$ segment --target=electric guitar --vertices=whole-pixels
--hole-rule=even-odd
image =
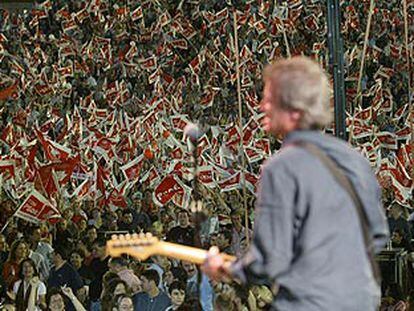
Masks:
[[[161,241],[156,237],[149,233],[142,233],[138,234],[113,235],[111,239],[106,242],[106,254],[112,257],[118,257],[124,254],[129,255],[141,261],[145,260],[154,255],[160,255],[175,259],[178,259],[194,263],[200,265],[204,263],[207,255],[207,250],[197,248],[163,241]],[[235,261],[236,257],[227,254],[223,254],[225,260],[231,262]]]

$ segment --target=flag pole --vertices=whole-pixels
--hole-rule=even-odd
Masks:
[[[403,0],[403,8],[404,24],[405,46],[406,57],[407,61],[408,83],[408,97],[409,117],[411,117],[409,121],[410,122],[411,132],[411,143],[414,143],[414,119],[413,121],[414,115],[413,117],[414,110],[412,106],[413,94],[412,90],[411,71],[411,65],[408,35],[408,26],[407,5],[407,1]]]
[[[241,177],[243,196],[243,202],[245,214],[245,220],[246,238],[247,244],[250,244],[249,229],[249,220],[248,213],[247,196],[245,174],[246,160],[244,152],[243,139],[243,115],[241,95],[240,70],[239,48],[238,43],[237,17],[237,12],[235,8],[233,12],[234,35],[235,45],[236,65],[236,69],[237,91],[238,99],[239,121],[239,133],[241,138],[239,148],[239,156],[241,156],[242,168]]]
[[[372,17],[375,5],[375,1],[374,0],[370,0],[370,6],[369,10],[367,23],[365,32],[365,36],[364,41],[363,50],[361,58],[361,63],[360,67],[359,74],[357,89],[357,99],[358,101],[360,105],[362,101],[361,90],[362,77],[365,63],[366,52],[367,50],[370,32]]]
[[[357,93],[356,100],[359,106],[361,106],[362,102],[361,85],[362,81],[362,77],[364,69],[366,52],[367,50],[369,38],[371,22],[374,9],[375,5],[375,1],[374,0],[370,0],[370,4],[367,23],[365,33],[364,43],[363,50],[361,58],[361,63],[359,73],[357,88]],[[352,117],[351,127],[350,129],[349,138],[349,142],[351,142],[353,137],[354,123],[354,118]]]

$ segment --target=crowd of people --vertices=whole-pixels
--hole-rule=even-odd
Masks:
[[[130,209],[125,209],[113,215],[94,208],[86,214],[83,206],[72,206],[65,210],[65,217],[53,226],[45,224],[37,226],[20,219],[10,223],[0,238],[1,269],[1,295],[4,308],[14,303],[16,310],[35,310],[47,308],[51,310],[117,310],[202,310],[232,310],[232,303],[237,310],[259,310],[272,300],[272,294],[267,287],[259,287],[248,290],[210,281],[206,276],[201,275],[194,263],[157,256],[142,262],[133,258],[123,257],[110,258],[104,249],[111,232],[134,232],[138,229],[145,229],[162,238],[166,236],[169,241],[193,246],[195,233],[193,223],[187,210],[179,210],[175,218],[164,223],[169,225],[160,230],[154,225],[158,216],[149,214],[142,200],[136,200]],[[241,242],[246,238],[239,214],[233,213],[226,225],[222,225],[218,231],[213,228],[211,218],[202,222],[201,230],[202,244],[204,248],[215,245],[232,254],[243,253],[246,243]],[[172,216],[160,214],[166,218]]]
[[[249,243],[253,226],[254,192],[262,163],[281,142],[264,136],[260,126],[259,101],[263,66],[274,58],[305,53],[327,66],[327,51],[324,3],[317,1],[305,5],[300,1],[290,1],[277,5],[264,1],[237,1],[231,6],[223,1],[180,1],[143,1],[139,3],[111,1],[48,1],[37,2],[33,10],[17,11],[0,10],[0,184],[2,188],[0,254],[3,307],[21,310],[52,309],[131,310],[140,306],[139,310],[184,310],[201,308],[205,310],[262,310],[271,300],[272,292],[264,286],[247,289],[214,282],[201,275],[194,264],[158,257],[142,263],[130,258],[110,259],[105,253],[105,243],[113,232],[150,232],[161,239],[189,245],[198,244],[205,248],[214,245],[231,254],[240,255]],[[408,46],[403,42],[404,14],[396,0],[376,5],[367,52],[361,94],[356,93],[366,19],[368,1],[349,1],[343,4],[343,28],[345,51],[349,134],[352,142],[370,161],[382,184],[385,208],[399,206],[390,210],[390,226],[393,233],[392,246],[405,248],[411,253],[412,219],[404,215],[412,205],[413,151],[409,143],[413,116],[409,101],[410,77],[406,56],[413,54],[414,5],[408,4],[407,15],[409,29]],[[203,213],[195,218],[189,206],[193,179],[190,147],[182,132],[186,124],[197,119],[202,133],[198,146],[200,179],[198,189],[204,202]],[[397,295],[398,290],[383,287],[387,306],[406,301],[408,293]],[[243,129],[239,125],[236,70],[240,71]],[[237,15],[240,67],[236,68],[233,15]],[[39,201],[49,208],[47,213],[29,211]]]

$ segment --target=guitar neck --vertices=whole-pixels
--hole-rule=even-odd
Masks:
[[[200,265],[202,265],[207,257],[208,252],[205,250],[193,247],[162,241],[148,233],[146,234],[142,233],[140,234],[112,236],[111,240],[107,241],[106,249],[106,253],[111,256],[116,257],[120,256],[124,254],[129,255],[139,260],[145,260],[154,255],[159,255],[190,262]],[[232,262],[236,260],[236,257],[226,254],[222,254],[226,262]]]
[[[158,251],[159,255],[165,256],[171,258],[178,259],[194,263],[199,265],[203,264],[207,256],[207,252],[206,250],[188,246],[167,242],[159,242],[160,246]],[[224,253],[224,259],[231,262],[235,261],[236,257]]]

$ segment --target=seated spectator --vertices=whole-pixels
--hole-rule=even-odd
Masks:
[[[73,222],[74,212],[72,208],[73,207],[67,207],[62,213],[62,217],[67,220],[67,229],[72,237],[76,240],[79,238],[79,233],[80,233],[76,224]]]
[[[86,236],[84,242],[89,250],[90,249],[91,249],[98,237],[97,230],[95,226],[91,225],[87,227]]]
[[[185,283],[177,281],[173,281],[169,288],[169,296],[171,301],[171,305],[166,309],[166,311],[177,310],[184,303],[185,299],[185,293],[186,287]]]
[[[76,270],[67,262],[68,256],[68,250],[60,246],[55,248],[53,255],[54,266],[50,274],[47,284],[49,288],[53,287],[60,288],[64,286],[70,287],[72,291],[76,293],[81,296],[84,296],[83,289],[83,283],[80,276]],[[68,309],[73,310],[73,307],[70,303]]]
[[[236,307],[234,303],[231,298],[223,294],[218,294],[220,295],[217,295],[214,301],[214,310],[219,311],[236,311]]]
[[[28,248],[26,243],[22,240],[17,240],[12,244],[9,255],[8,260],[4,263],[3,268],[2,275],[7,287],[11,290],[13,285],[19,278],[20,268],[20,264],[24,259],[28,258]]]
[[[102,293],[103,295],[103,293],[109,285],[110,282],[114,280],[120,280],[120,278],[117,273],[111,271],[107,271],[103,276],[102,281],[103,288]]]
[[[147,213],[143,211],[141,204],[141,200],[138,198],[134,198],[133,204],[135,213],[134,214],[134,223],[136,223],[137,227],[134,231],[138,232],[140,230],[147,232],[151,226],[151,222],[150,218]]]
[[[180,266],[176,267],[172,267],[168,270],[164,272],[163,279],[163,283],[162,288],[164,288],[167,292],[169,288],[169,287],[174,281],[178,281],[183,282],[185,285],[187,281],[187,275],[185,270]]]
[[[125,311],[142,310],[134,308],[133,300],[130,296],[125,294],[121,294],[121,295],[116,296],[113,302],[112,307],[112,311]]]
[[[27,242],[28,248],[28,258],[32,259],[36,266],[37,271],[39,271],[39,276],[42,281],[46,281],[48,278],[50,271],[50,269],[46,259],[45,260],[44,256],[37,252],[33,250],[31,244]]]
[[[100,299],[103,287],[103,277],[108,270],[108,264],[109,258],[106,254],[106,249],[105,251],[106,244],[106,240],[100,238],[95,241],[93,248],[93,255],[94,257],[91,262],[89,267],[94,277],[91,282],[89,286],[89,299],[92,305],[99,306],[100,304]],[[95,311],[94,307],[90,307]]]
[[[40,281],[36,266],[32,259],[27,258],[20,263],[20,267],[19,280],[14,283],[13,288],[13,293],[15,297],[16,307],[16,311],[25,311],[26,309],[33,310],[40,310],[45,308],[46,304],[46,287],[44,283]]]
[[[163,287],[163,278],[164,272],[170,270],[171,266],[171,262],[168,258],[164,256],[160,256],[156,255],[151,257],[153,263],[149,263],[149,269],[152,269],[157,271],[159,275],[160,279],[160,284],[159,282],[158,287],[162,290],[167,293],[168,291],[167,289]]]
[[[167,241],[173,242],[186,245],[194,245],[194,234],[195,234],[194,230],[190,224],[189,215],[188,211],[184,210],[185,209],[180,209],[178,213],[177,218],[178,226],[173,227],[167,234]]]
[[[404,216],[404,207],[396,202],[394,202],[391,206],[389,210],[389,214],[388,221],[390,233],[391,234],[397,229],[399,229],[401,233],[402,231],[403,237],[403,238],[409,241],[411,240],[411,233],[409,228],[409,224],[407,220]]]
[[[189,298],[199,299],[204,310],[213,310],[213,289],[207,276],[204,274],[201,275],[201,283],[199,287],[198,282],[198,272],[197,268],[195,264],[189,262],[183,261],[182,266],[187,274],[186,292],[186,296]]]
[[[90,282],[93,277],[91,272],[88,266],[86,266],[84,262],[85,260],[85,254],[83,250],[81,249],[76,249],[71,252],[70,257],[70,262],[73,267],[74,267],[81,277],[84,284],[89,285]]]
[[[87,311],[81,303],[73,293],[71,287],[63,287],[60,289],[52,287],[48,291],[46,300],[47,304],[47,310],[56,311],[65,311],[69,310],[82,311]]]
[[[71,249],[75,240],[73,236],[67,227],[68,222],[64,219],[60,219],[56,226],[57,230],[56,229],[55,237],[53,243],[53,245],[58,245],[67,249]]]
[[[46,278],[43,280],[46,280],[50,272],[52,265],[52,257],[53,249],[51,245],[46,241],[42,240],[41,230],[39,226],[33,226],[28,229],[26,239],[28,242],[30,249],[39,254],[43,256],[46,266],[43,268],[48,270],[45,273]],[[42,271],[39,272],[42,274]]]
[[[109,266],[110,271],[117,273],[120,278],[121,279],[126,282],[132,293],[133,295],[141,290],[141,283],[140,279],[136,276],[132,270],[128,268],[128,260],[122,257],[117,257],[115,258],[111,258],[108,263],[108,268]]]
[[[88,223],[86,218],[82,216],[79,216],[79,220],[76,223],[78,229],[79,235],[79,237],[83,236],[85,233],[88,227]],[[75,216],[76,218],[76,215]]]
[[[111,311],[112,300],[114,296],[117,296],[123,294],[130,294],[130,291],[128,286],[125,281],[124,281],[120,279],[115,279],[111,281],[110,281],[104,289],[101,296],[101,307],[102,311]]]
[[[159,277],[158,273],[154,270],[147,270],[141,275],[142,285],[143,292],[138,293],[133,297],[134,305],[136,310],[144,311],[157,310],[165,310],[171,303],[169,298],[167,294],[161,291],[157,286],[159,282]]]
[[[222,252],[230,254],[233,254],[233,249],[231,244],[232,234],[231,228],[224,228],[226,229],[221,229],[217,235],[216,240],[215,239],[216,244],[215,244],[220,250]]]
[[[133,222],[133,215],[131,210],[127,209],[126,209],[122,211],[122,218],[118,220],[118,230],[121,231],[133,232],[137,231],[137,227]]]
[[[97,208],[93,208],[91,212],[91,216],[88,221],[88,225],[90,226],[94,226],[94,227],[99,229],[102,225],[102,219],[101,210]]]
[[[407,251],[410,252],[412,251],[411,243],[404,237],[403,232],[399,229],[395,229],[391,237],[392,247],[395,248],[402,248]]]

